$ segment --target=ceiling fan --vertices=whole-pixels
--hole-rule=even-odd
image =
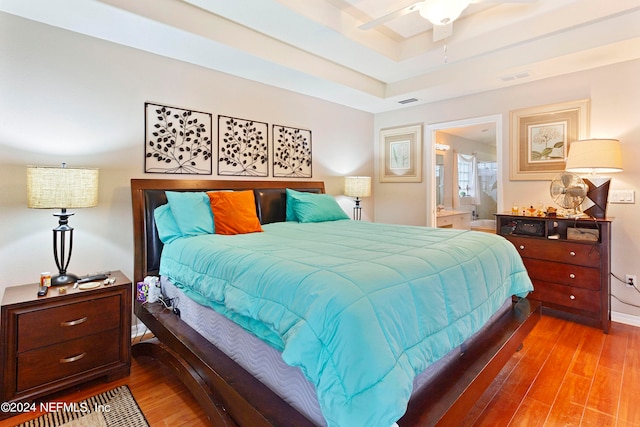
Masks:
[[[418,2],[385,15],[361,25],[357,28],[364,30],[368,30],[405,15],[416,12],[433,24],[433,40],[436,41],[444,39],[452,34],[453,23],[471,3],[533,3],[538,0],[426,0]]]

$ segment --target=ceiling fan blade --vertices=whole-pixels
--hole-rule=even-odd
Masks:
[[[442,25],[433,25],[433,41],[435,42],[446,38],[452,35],[453,31],[453,21],[451,21],[446,24]]]
[[[420,1],[413,4],[404,8],[400,9],[378,18],[361,25],[358,28],[362,30],[367,30],[376,27],[392,20],[411,13],[417,11],[424,1]]]

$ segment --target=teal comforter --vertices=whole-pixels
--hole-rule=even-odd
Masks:
[[[164,247],[160,272],[172,280],[196,301],[216,309],[280,350],[286,363],[299,367],[315,386],[321,408],[329,426],[390,426],[404,414],[411,392],[414,377],[478,330],[510,295],[524,296],[533,288],[519,255],[511,243],[499,236],[480,232],[380,224],[343,220],[330,222],[303,224],[289,222],[264,225],[264,232],[234,236],[212,235],[180,238]]]

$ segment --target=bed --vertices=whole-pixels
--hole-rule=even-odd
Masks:
[[[288,217],[286,188],[302,193],[324,193],[324,183],[307,181],[263,181],[161,180],[131,180],[134,224],[134,277],[137,282],[150,275],[159,275],[161,269],[160,262],[163,246],[156,229],[154,209],[167,203],[167,192],[189,192],[196,194],[205,191],[251,190],[255,205],[256,215],[264,229],[264,233],[250,233],[233,241],[242,242],[243,247],[220,250],[215,260],[230,256],[224,262],[235,267],[241,258],[251,259],[247,269],[255,267],[262,271],[270,270],[274,259],[282,260],[295,238],[292,229],[301,228],[294,233],[317,234],[320,243],[313,243],[310,248],[295,248],[294,253],[301,254],[306,250],[326,252],[309,256],[322,262],[312,267],[314,274],[306,273],[307,264],[291,268],[291,262],[299,262],[300,255],[284,261],[288,277],[301,268],[301,277],[321,277],[310,286],[316,286],[314,296],[322,292],[324,283],[337,282],[351,275],[360,276],[364,270],[376,267],[367,260],[358,259],[342,263],[334,272],[326,263],[335,264],[337,259],[346,259],[358,253],[354,246],[338,249],[328,246],[341,235],[351,236],[352,228],[365,228],[365,235],[377,235],[370,227],[382,227],[392,234],[405,233],[416,236],[424,232],[424,237],[404,237],[396,247],[402,252],[392,254],[393,268],[388,263],[382,271],[366,277],[367,283],[384,276],[386,270],[397,270],[395,266],[409,258],[406,247],[413,253],[422,253],[424,246],[410,248],[414,240],[440,238],[446,236],[445,240],[467,239],[477,248],[485,243],[474,239],[501,239],[495,236],[479,237],[480,233],[441,231],[422,227],[413,229],[361,223],[342,219],[334,222],[312,221],[308,225],[285,221]],[[135,344],[133,350],[134,355],[155,357],[165,362],[175,370],[205,410],[213,425],[229,425],[252,426],[261,425],[294,426],[317,425],[318,421],[294,404],[279,391],[274,391],[238,363],[201,334],[175,314],[155,304],[135,303],[136,315],[157,336],[157,342]],[[432,365],[438,366],[421,383],[411,394],[406,411],[396,423],[400,425],[458,425],[468,410],[487,387],[539,318],[539,307],[530,303],[526,298],[509,298],[507,306],[496,312],[495,307],[482,315],[486,325],[471,338],[456,342],[455,356],[448,355]],[[247,317],[255,317],[268,323],[266,334],[275,331],[270,345],[287,357],[293,352],[281,341],[291,330],[306,329],[278,311],[277,321],[263,319],[261,314],[246,314],[253,311],[261,313],[274,311],[273,307],[261,302],[259,306],[235,307],[233,292],[225,297],[231,313],[223,313],[226,308],[214,310],[233,318],[234,313],[241,313],[240,323]],[[179,239],[166,246],[163,266],[186,294],[199,295],[207,293],[208,286],[201,285],[208,280],[206,275],[199,277],[191,288],[184,285],[191,273],[180,276],[183,262],[180,257],[174,257],[174,261],[168,261],[175,254],[182,254],[194,248],[196,240]],[[368,322],[355,316],[358,328],[351,326],[337,332],[336,346],[328,352],[330,357],[317,363],[324,367],[330,365],[327,360],[343,359],[341,355],[357,351],[340,351],[346,341],[354,343],[356,348],[368,345],[369,338],[363,339],[356,331],[367,328]],[[318,399],[326,412],[335,394],[325,386],[324,377],[309,372],[311,362],[305,360],[301,366],[309,380],[313,381],[319,390],[328,389],[330,398],[319,392]],[[357,402],[356,395],[369,399],[365,393],[381,384],[377,395],[389,390],[384,384],[388,376],[386,370],[382,376],[376,378],[345,400]],[[214,251],[230,240],[217,236],[206,236],[203,245],[209,245]],[[309,336],[322,335],[314,325],[313,333],[301,338],[297,335],[291,342],[298,342],[298,347],[313,346],[313,341],[308,340]],[[448,256],[457,263],[471,263],[463,258],[465,250],[453,248]],[[367,369],[360,373],[355,383],[385,362],[377,360]],[[385,239],[365,245],[389,248],[389,243]],[[255,275],[239,274],[248,278],[246,286],[253,288]],[[344,425],[346,418],[331,419],[330,425]],[[330,418],[345,405],[338,399]],[[349,373],[338,379],[351,388]],[[342,313],[357,304],[350,302],[336,311]],[[268,253],[253,254],[258,247],[267,245]],[[425,344],[418,353],[430,352],[435,346]],[[387,330],[381,334],[385,345],[390,341]],[[369,351],[374,359],[386,351]],[[373,316],[384,317],[379,310],[375,308]],[[268,294],[268,302],[281,297]],[[234,251],[240,251],[240,258],[233,258]],[[358,242],[360,238],[353,234],[351,241]],[[442,310],[457,311],[454,305]],[[339,372],[350,372],[355,369],[350,367]],[[329,270],[333,275],[322,281]],[[454,283],[472,282],[465,278]],[[271,282],[280,280],[277,272]],[[285,242],[285,246],[278,248],[279,241]],[[419,282],[420,278],[412,277],[413,283]],[[388,294],[387,299],[393,299],[394,292]],[[331,296],[327,300],[345,299]],[[339,230],[335,236],[330,236],[333,230]],[[278,329],[278,323],[284,323],[283,329]],[[264,243],[265,238],[276,240]],[[406,348],[398,353],[409,353]],[[343,250],[342,254],[329,253]],[[371,253],[360,255],[369,258]],[[347,324],[343,319],[338,325]],[[244,298],[236,298],[241,304]],[[270,336],[262,336],[267,342]],[[247,293],[247,289],[242,289],[243,295]],[[380,264],[387,262],[382,257]],[[253,330],[259,336],[262,332]],[[376,334],[370,331],[366,336]],[[360,315],[363,310],[355,310]],[[296,361],[288,361],[295,366]],[[428,260],[434,257],[432,252]]]

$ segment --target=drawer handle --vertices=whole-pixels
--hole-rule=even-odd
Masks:
[[[78,355],[66,358],[63,358],[59,360],[59,363],[63,364],[66,363],[71,363],[81,359],[86,356],[86,352],[82,352],[84,353],[78,354]]]
[[[575,274],[572,273],[568,276],[572,279],[574,279],[576,277]]]
[[[70,321],[65,321],[60,323],[60,326],[63,327],[73,326],[84,323],[84,322],[88,320],[88,317],[85,316],[85,317]]]
[[[525,246],[523,245],[521,245],[519,246],[520,250],[524,250],[525,248]]]
[[[569,297],[571,300],[575,300],[577,298],[573,295],[569,295],[571,296]]]
[[[570,251],[570,256],[574,256],[577,254],[573,251]]]

